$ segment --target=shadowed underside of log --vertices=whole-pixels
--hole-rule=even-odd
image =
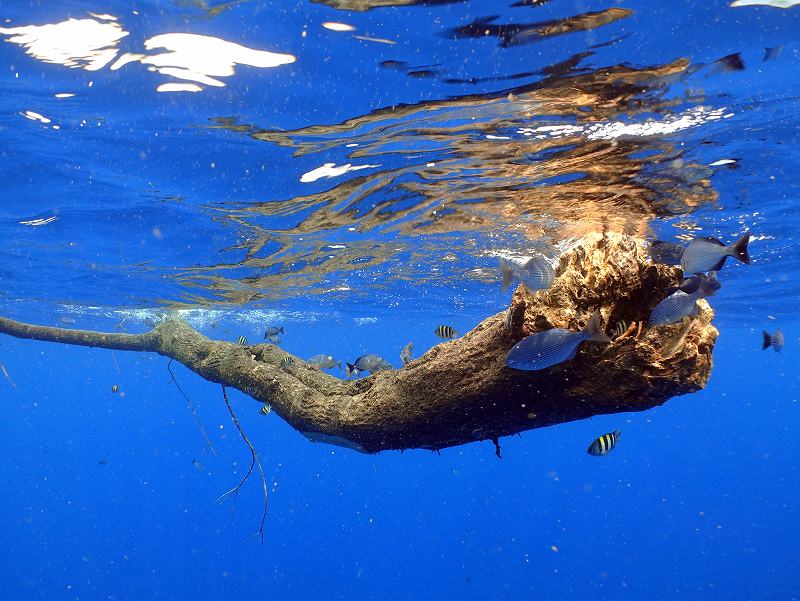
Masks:
[[[400,370],[382,372],[356,381],[341,381],[299,361],[287,367],[279,366],[286,353],[274,345],[242,346],[210,340],[179,320],[166,320],[150,332],[138,335],[114,334],[35,326],[0,318],[0,333],[26,338],[113,349],[156,352],[179,361],[205,379],[237,388],[262,402],[270,402],[275,412],[310,439],[348,446],[370,453],[391,449],[438,449],[608,413],[644,410],[661,404],[670,398],[702,389],[710,375],[717,330],[710,324],[714,314],[705,301],[698,301],[699,314],[672,325],[644,328],[639,337],[628,336],[611,344],[584,342],[574,359],[541,371],[522,372],[504,366],[507,351],[525,335],[554,327],[578,330],[585,326],[594,310],[599,310],[607,333],[618,322],[644,322],[652,309],[680,279],[679,269],[650,263],[641,240],[617,234],[590,234],[562,257],[554,284],[547,290],[530,294],[521,287],[512,295],[510,331],[506,325],[506,310],[488,318],[459,339],[440,344]]]

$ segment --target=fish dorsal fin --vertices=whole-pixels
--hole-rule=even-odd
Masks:
[[[687,294],[692,294],[696,292],[700,286],[701,282],[700,277],[692,276],[684,281],[677,289]]]
[[[610,338],[601,330],[601,319],[599,311],[595,311],[589,321],[587,325],[583,330],[583,333],[587,335],[588,339],[599,342],[610,342]]]

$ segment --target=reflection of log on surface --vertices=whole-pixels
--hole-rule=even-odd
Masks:
[[[179,361],[205,379],[246,391],[258,400],[270,403],[276,413],[309,438],[353,446],[367,452],[412,448],[437,449],[607,413],[648,409],[674,396],[702,389],[710,375],[716,330],[710,323],[714,313],[703,300],[698,316],[677,324],[646,329],[638,340],[631,336],[612,344],[583,343],[575,359],[539,372],[520,372],[504,367],[504,357],[509,348],[529,332],[558,327],[580,330],[595,309],[600,309],[607,332],[618,321],[644,321],[653,307],[677,281],[677,268],[650,264],[639,240],[616,234],[590,234],[562,258],[555,283],[549,290],[530,295],[518,288],[512,300],[511,333],[505,327],[505,312],[489,317],[463,337],[437,346],[401,370],[384,372],[357,381],[342,381],[298,362],[283,369],[279,364],[286,353],[273,345],[242,346],[208,339],[181,321],[167,321],[142,335],[110,334],[34,326],[0,318],[0,332],[18,337],[114,349],[158,352]]]

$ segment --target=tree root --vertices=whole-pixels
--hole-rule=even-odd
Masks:
[[[311,440],[338,444],[371,454],[388,449],[420,448],[434,450],[480,440],[493,440],[506,435],[601,414],[644,410],[662,404],[671,397],[700,390],[709,379],[717,331],[711,324],[713,312],[705,301],[698,301],[698,315],[677,324],[647,328],[614,344],[583,344],[574,359],[537,372],[522,372],[505,367],[504,358],[511,346],[530,333],[554,327],[581,330],[595,310],[599,310],[605,324],[646,321],[653,307],[680,281],[680,269],[649,262],[641,239],[611,233],[586,235],[561,260],[553,286],[531,295],[520,286],[513,295],[507,328],[505,311],[489,317],[461,338],[438,345],[400,370],[382,372],[356,381],[342,381],[309,366],[299,359],[282,369],[281,362],[288,354],[270,343],[245,346],[208,339],[180,320],[166,320],[145,334],[115,334],[37,326],[0,318],[0,332],[22,338],[120,350],[158,353],[180,362],[206,380],[241,390],[262,403],[269,403],[276,413]]]

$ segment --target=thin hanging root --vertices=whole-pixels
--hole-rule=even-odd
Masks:
[[[174,359],[170,359],[167,367],[172,379],[179,391],[185,399],[193,415],[197,425],[206,442],[206,446],[201,454],[201,458],[204,453],[209,447],[216,457],[217,453],[205,430],[195,409],[190,399],[184,392],[178,383],[171,369],[171,364]]]
[[[0,364],[0,368],[7,379],[11,384],[14,388],[17,388],[16,384],[14,383],[5,367],[1,362]]]
[[[263,487],[264,505],[264,509],[259,530],[256,534],[260,538],[260,542],[263,544],[264,535],[263,534],[264,524],[266,519],[268,506],[268,495],[267,484],[264,472],[256,451],[244,432],[241,427],[238,419],[235,414],[228,398],[224,384],[221,385],[224,399],[236,427],[251,452],[251,465],[244,477],[236,486],[219,497],[216,502],[221,503],[234,494],[234,503],[239,490],[249,477],[253,470],[253,466],[257,465],[260,473]]]

